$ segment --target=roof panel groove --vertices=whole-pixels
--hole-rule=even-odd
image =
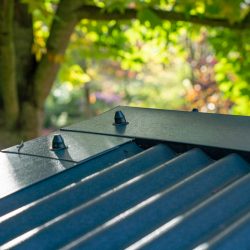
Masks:
[[[249,249],[249,242],[250,220],[250,212],[248,212],[238,219],[227,228],[221,232],[217,235],[213,237],[206,242],[200,245],[201,246],[206,246],[208,247],[202,249],[204,249],[219,250]],[[199,245],[196,249],[198,250]]]
[[[205,240],[210,236],[215,234],[222,229],[217,226],[222,225],[226,227],[232,223],[232,218],[237,214],[244,212],[248,209],[250,209],[250,198],[249,194],[250,190],[250,174],[245,175],[247,176],[241,178],[229,186],[198,205],[192,209],[181,215],[180,214],[178,223],[169,230],[163,231],[162,234],[158,234],[155,238],[153,236],[150,240],[144,247],[146,249],[163,249],[163,246],[167,246],[171,249],[190,249]]]
[[[134,206],[153,195],[163,190],[168,188],[199,170],[210,164],[213,161],[199,149],[194,149],[181,155],[180,155],[164,164],[158,166],[147,172],[140,175],[105,193],[88,203],[84,203],[70,212],[69,214],[65,213],[62,217],[56,218],[43,228],[31,238],[26,241],[21,243],[19,247],[26,248],[32,248],[37,244],[41,244],[46,248],[57,248],[77,237],[91,230],[120,213]],[[49,235],[53,234],[55,237],[53,243],[49,240]],[[62,231],[66,230],[67,234],[63,236]]]
[[[26,188],[5,197],[1,199],[0,206],[0,216],[1,216],[20,207],[30,203],[59,190],[66,186],[79,181],[83,178],[96,172],[104,169],[136,154],[142,152],[142,149],[137,146],[134,142],[129,142],[104,154],[89,160],[83,164],[80,164],[72,168],[62,172],[47,179],[45,181],[39,182]]]
[[[50,195],[46,200],[46,197],[42,200],[30,205],[20,213],[18,213],[5,221],[1,220],[1,216],[0,218],[1,226],[7,229],[0,231],[0,244],[33,228],[37,227],[58,216],[76,207],[93,199],[115,187],[160,164],[161,164],[174,157],[173,151],[166,146],[160,144],[158,145],[120,162],[99,172],[95,172],[94,175],[87,176],[78,182]],[[155,159],[152,159],[152,154],[155,154]],[[16,224],[21,225],[16,228]],[[24,222],[29,221],[29,224]]]
[[[65,249],[71,248],[82,249],[95,249],[101,245],[103,249],[123,249],[146,235],[160,226],[162,221],[170,220],[182,213],[183,213],[209,197],[234,181],[249,173],[249,165],[236,155],[230,155],[213,164],[180,182],[171,188],[159,193],[159,197],[149,204],[142,207],[133,213],[126,216],[125,215],[119,220],[110,219],[115,222],[106,223],[95,229],[87,235],[82,236],[77,240],[65,247]]]

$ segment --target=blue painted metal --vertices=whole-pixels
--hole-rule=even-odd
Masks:
[[[37,245],[41,245],[45,248],[55,249],[63,246],[63,244],[68,243],[73,239],[78,237],[115,216],[131,208],[144,200],[173,185],[194,173],[212,162],[212,160],[204,154],[201,150],[195,149],[179,156],[165,164],[159,165],[144,173],[143,173],[115,188],[111,186],[110,190],[95,198],[86,203],[84,202],[79,206],[60,217],[54,219],[48,226],[44,227],[30,239],[19,243],[19,247],[26,249],[30,249]],[[93,179],[91,188],[95,190],[95,179]],[[61,234],[59,230],[63,230],[67,231],[67,234]],[[52,243],[50,239],[49,235],[55,235]],[[186,166],[186,162],[190,162],[188,168]],[[4,239],[4,231],[0,238]]]
[[[160,227],[163,221],[169,221],[179,215],[187,211],[199,203],[205,200],[231,183],[249,173],[249,165],[237,155],[230,155],[210,165],[206,168],[187,178],[180,182],[176,185],[161,192],[157,198],[148,204],[141,207],[141,208],[113,223],[107,223],[105,227],[103,225],[89,233],[89,236],[84,235],[64,248],[77,249],[97,249],[99,245],[104,249],[123,249],[134,243],[153,231],[158,227]]]
[[[82,132],[62,131],[65,144],[71,146],[69,155],[59,154],[50,150],[53,135],[24,143],[19,153],[16,147],[8,149],[11,153],[0,153],[0,184],[7,180],[7,186],[2,185],[0,204],[0,249],[122,249],[126,248],[131,249],[145,248],[152,249],[190,249],[195,247],[199,249],[248,249],[250,245],[246,239],[250,232],[249,212],[250,208],[250,165],[241,151],[249,152],[248,138],[242,135],[248,131],[249,118],[243,117],[210,115],[193,112],[180,112],[119,107],[96,118],[69,128],[78,129]],[[113,125],[115,112],[120,108],[127,118],[120,115],[115,118],[129,121],[129,124]],[[224,158],[219,152],[216,156],[217,149],[222,147]],[[87,129],[88,133],[83,133],[82,128]],[[88,138],[94,139],[86,144]],[[138,137],[143,140],[133,140]],[[193,148],[195,144],[201,146]],[[160,140],[165,143],[158,144]],[[232,150],[236,153],[229,154]]]
[[[41,225],[52,219],[77,207],[93,199],[131,179],[158,165],[163,163],[172,158],[174,154],[169,148],[163,145],[158,145],[130,158],[125,163],[123,161],[94,174],[81,179],[77,184],[67,186],[60,190],[41,200],[29,205],[29,207],[25,209],[20,213],[1,223],[1,227],[5,228],[5,230],[0,231],[0,244],[11,239],[12,238]],[[152,159],[152,154],[156,155],[156,159]],[[16,224],[21,225],[16,228]],[[29,224],[24,222],[29,221]]]
[[[32,168],[32,174],[36,173],[41,176],[42,171],[34,171],[34,166],[38,165],[38,169],[40,166],[46,166],[46,174],[49,166],[47,158],[44,165],[36,161],[43,161],[43,158],[35,158],[35,164],[33,164],[32,157],[26,156],[18,156],[14,154],[1,154],[5,157],[8,156],[17,160],[10,166],[0,159],[2,164],[0,169],[1,177],[0,175],[1,183],[5,183],[5,188],[8,187],[9,191],[5,193],[7,195],[0,200],[0,216],[10,212],[18,208],[26,205],[60,190],[73,183],[79,182],[82,178],[91,175],[125,159],[142,152],[142,149],[138,147],[135,143],[127,143],[117,148],[89,160],[65,171],[60,172],[56,175],[51,176],[47,179],[34,185],[31,185],[29,176],[27,176],[27,169]],[[19,170],[20,178],[16,177],[17,183],[20,183],[23,179],[27,178],[27,184],[29,187],[25,189],[19,186],[15,186],[16,184],[8,181],[6,182],[6,176],[3,172],[11,173],[16,172],[15,168]],[[14,192],[17,188],[18,192]],[[54,161],[53,159],[48,161]],[[14,187],[12,190],[12,184]]]
[[[249,249],[249,243],[250,221],[250,212],[249,212],[247,213],[246,213],[241,217],[237,219],[234,223],[224,230],[215,236],[199,246],[196,247],[197,250],[200,246],[200,250],[203,245],[203,249],[220,250],[233,250],[238,249],[245,250]]]
[[[250,173],[228,187],[214,195],[185,213],[179,215],[177,223],[171,228],[153,238],[153,237],[144,245],[144,249],[164,249],[164,246],[168,246],[171,249],[191,249],[204,240],[208,239],[212,235],[218,233],[221,229],[225,228],[233,222],[233,218],[242,213],[250,210]]]

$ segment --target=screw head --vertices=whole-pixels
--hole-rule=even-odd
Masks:
[[[55,134],[52,141],[52,145],[51,150],[55,151],[58,150],[67,149],[67,145],[66,147],[63,137],[59,134]]]
[[[118,110],[120,111],[117,111],[115,112],[114,121],[113,125],[117,126],[118,125],[126,125],[130,122],[127,122],[125,116],[122,111]]]

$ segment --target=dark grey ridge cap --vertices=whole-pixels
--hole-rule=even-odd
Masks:
[[[248,136],[250,133],[250,117],[243,116],[203,113],[197,112],[178,111],[131,107],[119,106],[111,110],[91,119],[60,129],[63,131],[84,132],[82,133],[98,134],[130,138],[156,140],[202,146],[236,150],[246,152],[250,152],[250,137]],[[114,126],[114,118],[115,112],[121,110],[129,124]]]
[[[30,157],[31,156],[4,153],[0,152],[0,183],[4,183],[4,187],[0,188],[0,195],[1,199],[0,208],[0,217],[4,214],[9,212],[14,209],[27,204],[48,195],[69,185],[81,181],[81,179],[107,168],[112,165],[136,155],[143,151],[143,149],[139,147],[133,142],[129,142],[91,158],[79,164],[34,156]]]
[[[132,141],[130,138],[123,138],[114,136],[110,136],[89,134],[80,133],[65,131],[56,131],[47,136],[42,136],[38,138],[24,142],[22,147],[20,149],[16,146],[11,147],[3,150],[0,152],[7,153],[12,153],[22,155],[35,156],[45,158],[54,159],[62,161],[66,161],[75,163],[79,163],[89,159],[94,156],[95,157],[99,154],[115,148],[125,143]],[[65,149],[56,150],[52,150],[52,144],[53,138],[55,134],[60,134],[64,140],[66,147]]]
[[[85,164],[93,159],[98,159],[107,154],[116,150],[124,148],[125,152],[122,153],[123,157],[119,160],[125,159],[127,154],[129,156],[134,153],[132,152],[137,150],[138,146],[131,147],[130,144],[136,144],[130,139],[124,140],[125,138],[114,137],[114,139],[109,136],[95,135],[86,135],[89,137],[94,137],[94,144],[89,142],[86,146],[73,144],[70,151],[67,149],[60,152],[56,152],[55,156],[49,154],[54,154],[54,152],[49,150],[46,143],[39,144],[36,140],[45,139],[46,142],[48,137],[40,137],[37,139],[27,142],[27,144],[30,143],[26,148],[27,153],[25,151],[21,153],[15,152],[16,146],[13,147],[13,151],[9,150],[0,152],[0,183],[4,183],[4,187],[1,188],[0,193],[0,199],[24,188],[64,171],[81,164]],[[102,137],[106,137],[104,141]],[[82,138],[79,135],[79,140]]]
[[[76,165],[75,163],[66,161],[62,161],[53,159],[38,157],[23,155],[4,153],[0,152],[0,181],[1,185],[0,194],[0,199],[23,188],[28,186],[39,181],[47,178],[60,172],[72,167]]]

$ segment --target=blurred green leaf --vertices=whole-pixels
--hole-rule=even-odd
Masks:
[[[145,23],[149,22],[151,26],[152,27],[161,26],[162,24],[162,20],[158,17],[156,13],[150,9],[145,8],[140,10],[139,9],[137,16],[141,23],[145,24]]]

